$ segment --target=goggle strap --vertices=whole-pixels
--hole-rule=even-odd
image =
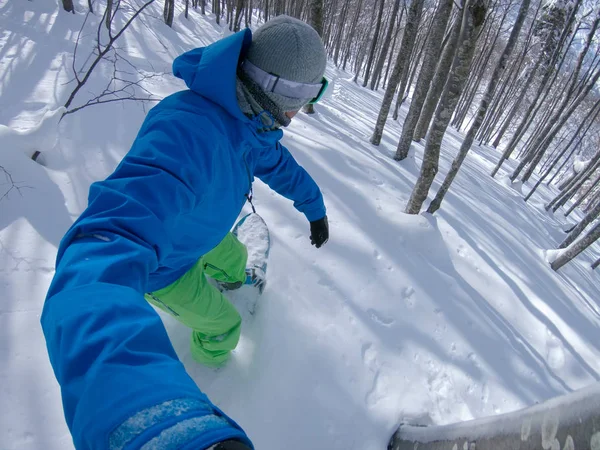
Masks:
[[[242,68],[246,74],[266,92],[270,92],[291,98],[305,99],[308,98],[312,99],[318,97],[323,89],[323,83],[316,84],[295,82],[276,76],[264,71],[247,60],[242,63]]]

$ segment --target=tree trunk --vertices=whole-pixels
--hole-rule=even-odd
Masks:
[[[600,258],[598,258],[591,266],[591,267],[594,271],[600,264]]]
[[[62,0],[63,7],[65,11],[70,12],[74,14],[75,13],[74,8],[73,0]]]
[[[414,140],[418,141],[425,137],[437,105],[446,83],[449,77],[451,67],[456,53],[462,22],[463,22],[462,15],[458,14],[452,27],[450,36],[444,49],[429,90],[418,121],[415,129]],[[452,113],[455,111],[453,107]]]
[[[580,189],[583,184],[589,177],[600,165],[600,150],[588,164],[586,168],[567,181],[566,185],[558,195],[545,206],[546,210],[552,209],[554,213],[561,207]]]
[[[497,141],[499,142],[506,129],[509,126],[512,119],[511,114],[512,110],[517,110],[529,87],[528,82],[518,95],[519,88],[523,85],[521,75],[522,69],[527,67],[526,61],[532,46],[531,42],[534,35],[536,21],[542,6],[542,2],[539,2],[530,25],[525,42],[522,46],[520,54],[512,64],[509,76],[498,93],[495,95],[494,104],[487,114],[479,133],[481,141],[487,144],[490,142],[495,134],[498,136]],[[532,70],[528,70],[529,74],[527,78],[533,80]]]
[[[506,62],[510,56],[518,38],[530,4],[530,0],[522,0],[517,17],[509,38],[491,77],[489,84],[479,106],[476,117],[467,134],[462,144],[458,154],[454,160],[450,171],[447,175],[428,210],[432,213],[439,209],[445,195],[452,183],[470,149],[476,134],[482,122],[487,110],[491,95],[495,88],[505,67]]]
[[[242,14],[244,10],[245,4],[245,0],[237,0],[235,15],[234,20],[234,24],[233,31],[236,32],[240,31],[242,16]]]
[[[599,204],[600,204],[600,190],[594,194],[594,196],[583,209],[583,211],[586,215],[589,212]]]
[[[407,60],[413,49],[416,35],[422,12],[424,0],[412,0],[410,8],[407,15],[407,22],[405,26],[399,52],[385,92],[373,135],[370,140],[373,145],[379,145],[396,89],[403,75],[407,70],[408,67]]]
[[[165,3],[163,13],[165,23],[170,27],[172,27],[173,23],[174,15],[174,0],[165,0]]]
[[[189,16],[189,0],[185,0],[185,11],[184,13],[186,20]]]
[[[532,161],[528,169],[522,177],[524,182],[528,180],[550,144],[553,138],[560,128],[574,111],[593,86],[589,84],[580,91],[578,96],[572,103],[566,114],[561,117],[568,103],[570,102],[578,84],[579,75],[583,61],[591,45],[592,40],[600,22],[600,16],[597,16],[590,29],[584,46],[580,52],[576,66],[570,77],[571,81],[566,93],[563,97],[561,104],[557,107],[556,112],[552,118],[548,120],[545,128],[538,124],[539,133],[537,138],[529,148],[530,154],[529,158],[524,158],[522,162]],[[516,169],[511,179],[514,180],[519,173]],[[598,81],[597,75],[600,71],[597,71],[594,80]],[[559,125],[555,125],[558,121]],[[548,136],[552,132],[552,134]]]
[[[416,40],[415,42],[415,46],[413,47],[411,56],[409,61],[413,61],[414,68],[411,72],[411,66],[407,65],[406,69],[402,75],[398,89],[397,93],[397,97],[393,113],[393,119],[396,120],[398,119],[399,108],[404,101],[407,96],[411,86],[414,74],[416,71],[416,67],[420,58],[421,53],[416,51]],[[410,74],[410,80],[408,79]]]
[[[355,77],[353,78],[353,82],[357,83],[357,80],[363,70],[363,64],[366,57],[368,60],[368,52],[369,45],[372,41],[370,36],[372,27],[363,27],[363,32],[361,38],[358,42],[361,42],[359,52],[355,62]],[[376,20],[377,10],[376,8],[372,8],[370,19],[368,23],[373,24]]]
[[[386,67],[386,71],[384,76],[383,87],[387,87],[388,84],[390,68],[392,67],[393,63],[393,59],[400,31],[400,22],[402,21],[402,17],[404,10],[404,8],[401,13],[398,25],[398,28],[395,34],[391,49],[389,53]],[[375,88],[378,89],[378,87]]]
[[[600,183],[600,175],[598,175],[591,183],[589,187],[581,194],[577,201],[574,202],[564,214],[565,218],[566,217],[571,214],[573,210],[579,206],[583,201]]]
[[[334,43],[335,47],[334,54],[334,63],[337,68],[339,65],[339,58],[342,45],[342,41],[343,31],[346,24],[346,18],[348,13],[350,2],[344,2],[343,8],[339,18],[338,24],[336,28]]]
[[[526,113],[512,137],[502,156],[502,161],[508,159],[525,133],[532,123],[544,100],[550,88],[546,92],[542,99],[542,95],[546,89],[551,76],[554,72],[555,65],[558,60],[562,46],[558,45],[553,50],[549,47],[550,43],[547,41],[541,54],[544,55],[549,51],[553,52],[546,65],[543,77],[533,101],[530,105]],[[558,44],[564,41],[570,25],[564,27]],[[571,15],[570,22],[582,1],[578,1]]]
[[[461,99],[463,104],[458,110],[453,121],[453,125],[458,129],[462,129],[464,123],[480,86],[484,79],[484,74],[489,62],[496,47],[496,43],[501,33],[504,23],[508,16],[509,8],[506,8],[502,16],[500,23],[492,41],[489,45],[483,45],[482,50],[482,56],[479,61],[479,64],[475,66],[471,72],[470,81],[466,84],[471,86],[465,90]]]
[[[274,15],[276,16],[280,15],[284,13],[284,1],[282,0],[273,0],[274,2]]]
[[[564,115],[561,110],[557,112],[548,125],[540,134],[532,146],[535,152],[532,152],[532,157],[524,157],[509,179],[514,181],[526,164],[531,161],[530,167],[523,176],[523,181],[527,181],[535,168],[543,156],[546,150],[558,132],[592,89],[600,77],[600,69],[599,69],[585,89],[572,103]]]
[[[406,210],[407,214],[418,214],[427,196],[438,169],[440,149],[445,132],[448,126],[467,78],[472,60],[477,36],[485,20],[486,10],[484,0],[476,0],[468,3],[462,16],[457,17],[457,21],[463,23],[460,39],[460,48],[457,54],[449,77],[439,102],[431,128],[427,138],[420,175],[410,197]],[[461,29],[460,25],[454,27]]]
[[[436,63],[438,60],[444,33],[447,25],[453,4],[452,0],[441,0],[435,15],[433,23],[433,28],[428,41],[424,59],[419,76],[408,114],[404,122],[401,136],[394,159],[398,161],[405,159],[407,157],[411,142],[413,139],[414,131],[424,103],[430,83],[433,77]]]
[[[423,32],[420,40],[418,35],[425,29],[431,29],[431,23],[429,20],[429,25],[426,25],[427,20],[422,20],[421,26],[419,28],[411,55],[409,59],[409,64],[403,74],[400,83],[397,94],[397,97],[393,113],[393,119],[397,121],[400,107],[409,95],[410,88],[413,84],[413,80],[416,74],[427,41],[426,37],[427,33]]]
[[[213,4],[212,11],[215,16],[216,24],[220,24],[220,0],[213,0]]]
[[[363,87],[366,87],[369,79],[373,61],[375,57],[375,51],[378,40],[381,27],[382,20],[385,0],[380,0],[380,5],[376,21],[375,29],[373,37],[371,43],[369,54],[367,62],[366,71],[363,82]]]
[[[382,47],[382,51],[375,66],[370,86],[370,90],[374,90],[377,79],[382,71],[385,60],[387,56],[387,50],[391,48],[390,44],[393,38],[396,19],[398,12],[400,4],[400,0],[394,0],[393,7],[386,35],[383,41]]]
[[[311,0],[310,7],[310,24],[317,32],[321,37],[323,34],[323,0]],[[308,104],[304,106],[303,111],[308,114],[314,114],[315,112],[313,104]]]
[[[511,109],[496,138],[492,145],[495,148],[497,148],[502,138],[516,115],[516,113],[523,100],[526,99],[526,94],[534,79],[542,59],[540,55],[540,57],[531,71],[525,83],[524,83],[515,103]],[[494,177],[502,165],[510,156],[511,152],[505,151],[490,176]]]
[[[356,35],[356,29],[360,15],[362,10],[363,0],[359,0],[356,8],[351,27],[347,36],[347,40],[344,53],[344,60],[342,70],[345,70],[346,64],[349,57],[352,44]]]
[[[553,183],[554,179],[561,173],[561,171],[572,156],[574,152],[578,149],[583,139],[591,127],[594,122],[590,122],[587,127],[583,134],[579,137],[578,142],[574,144],[571,152],[561,165],[555,172],[555,173],[551,178],[546,184],[548,186]],[[566,181],[559,184],[558,188],[562,191],[572,178],[576,177],[578,175],[574,172],[573,175]],[[593,120],[595,121],[599,111],[597,111],[595,115]],[[562,178],[558,181],[562,180]]]
[[[560,254],[556,260],[551,263],[552,269],[556,271],[565,265],[585,250],[599,238],[600,238],[600,221],[580,240],[569,247]]]
[[[600,111],[600,100],[598,100],[581,123],[564,149],[559,154],[553,163],[547,168],[545,173],[541,176],[524,200],[528,201],[529,199],[539,186],[551,172],[562,156],[568,151],[586,123],[593,113],[593,117],[580,139],[579,143],[594,122]],[[577,149],[578,145],[577,143],[562,164],[548,183],[551,183],[555,176],[559,173],[569,160]]]
[[[452,126],[456,127],[460,116],[465,106],[467,95],[471,90],[476,77],[475,73],[479,68],[485,52],[482,50],[475,56],[472,65],[471,73],[468,78],[465,87],[457,105],[457,108],[455,116],[451,123]],[[496,5],[490,9],[492,12],[486,21],[486,25],[484,27],[485,34],[478,39],[484,43],[488,42],[492,29],[492,25],[495,21],[495,15],[497,10]],[[485,51],[485,44],[484,49]]]

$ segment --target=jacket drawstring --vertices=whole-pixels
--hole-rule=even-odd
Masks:
[[[250,192],[245,195],[247,199],[248,202],[250,203],[253,213],[256,213],[256,210],[254,205],[252,201],[253,195],[253,191],[254,190],[250,189]]]
[[[270,112],[266,110],[261,110],[252,120],[259,132],[261,132],[270,129],[274,126],[276,122],[274,116]],[[253,197],[253,191],[251,183],[251,177],[249,169],[246,161],[244,160],[248,174],[250,184],[249,188],[249,192],[245,195],[247,200],[251,206],[253,213],[256,213],[256,209],[252,201]],[[270,124],[265,124],[262,118],[263,114],[270,119]]]
[[[252,119],[256,126],[259,132],[271,129],[275,126],[276,121],[274,117],[270,112],[266,110],[262,110]],[[270,121],[269,125],[264,123],[262,118],[264,113]]]

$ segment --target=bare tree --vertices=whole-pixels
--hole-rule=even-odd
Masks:
[[[598,222],[584,237],[567,248],[562,252],[560,254],[551,264],[552,269],[556,271],[565,265],[585,250],[599,238],[600,238],[600,222]]]
[[[213,13],[215,16],[215,20],[217,24],[220,24],[221,10],[220,0],[213,0],[212,3],[212,9]],[[267,20],[267,13],[268,9],[266,9],[265,12],[265,20]]]
[[[549,164],[545,171],[524,199],[527,202],[541,184],[550,174],[554,168],[569,149],[572,147],[570,154],[565,158],[561,166],[556,170],[555,174],[548,182],[549,185],[554,178],[564,167],[570,159],[587,133],[600,112],[600,98],[593,107],[589,111],[587,116],[581,121],[578,127],[562,151],[560,151],[553,162]],[[583,132],[582,131],[587,122],[587,126]],[[496,170],[491,174],[494,176],[497,170]],[[498,164],[495,168],[499,168]]]
[[[323,0],[310,0],[310,24],[317,32],[321,37],[323,34]],[[304,106],[303,111],[308,114],[313,114],[315,113],[313,104],[308,104]]]
[[[517,178],[522,169],[530,162],[530,167],[523,177],[523,181],[527,181],[540,161],[548,147],[559,131],[593,88],[600,77],[600,67],[585,88],[572,102],[566,111],[557,111],[550,123],[539,133],[539,135],[532,145],[532,149],[528,156],[524,157],[509,178],[513,181]]]
[[[569,18],[565,22],[563,17],[556,18],[561,12],[560,7],[557,11],[550,6],[553,19],[546,19],[541,21],[542,30],[538,32],[546,36],[544,44],[540,57],[543,58],[544,67],[545,67],[542,78],[534,98],[513,135],[509,143],[503,153],[496,167],[492,173],[495,175],[501,166],[512,154],[528,127],[530,127],[545,98],[544,92],[549,92],[550,86],[549,86],[552,74],[556,74],[555,67],[561,53],[566,38],[570,33],[573,20],[578,9],[581,4],[581,0],[578,0],[571,12]]]
[[[404,13],[405,8],[402,8],[398,21],[398,25],[395,33],[394,34],[392,45],[391,45],[385,72],[383,76],[383,87],[387,86],[390,70],[393,65],[394,57],[396,50],[396,46],[401,29],[400,26]],[[379,89],[379,79],[376,85],[374,89]]]
[[[600,264],[600,258],[598,258],[591,266],[591,267],[594,271]]]
[[[172,27],[173,23],[174,15],[174,10],[175,6],[174,4],[174,0],[165,0],[163,14],[165,23],[170,27]]]
[[[346,43],[343,60],[342,70],[345,70],[347,62],[350,56],[352,46],[354,42],[354,38],[357,36],[356,30],[363,4],[363,0],[358,0],[358,4],[356,6],[354,15],[351,26],[347,35]]]
[[[446,83],[449,77],[451,67],[456,53],[461,27],[463,21],[462,14],[458,14],[451,29],[450,35],[437,66],[436,72],[432,81],[418,121],[414,133],[414,140],[418,141],[425,137],[437,105]]]
[[[526,38],[522,44],[520,52],[515,57],[505,78],[500,87],[496,90],[492,104],[489,108],[477,138],[488,144],[496,133],[495,147],[497,147],[503,135],[509,127],[525,96],[531,84],[534,80],[539,64],[532,65],[530,60],[536,47],[535,25],[544,1],[539,1],[533,16]],[[526,79],[525,84],[522,79]]]
[[[241,25],[241,21],[243,16],[243,12],[246,6],[246,1],[244,0],[237,0],[236,5],[235,16],[233,19],[233,31],[236,32],[240,31]]]
[[[570,232],[563,242],[560,244],[558,248],[565,248],[572,244],[579,236],[584,230],[587,226],[600,216],[600,202],[598,202],[584,217]]]
[[[381,27],[384,8],[385,0],[380,0],[378,13],[375,25],[375,29],[374,34],[372,38],[366,69],[364,78],[363,83],[363,87],[367,86],[371,71],[373,61],[375,57],[376,49],[377,44]]]
[[[339,60],[342,47],[343,39],[343,33],[346,26],[346,21],[347,17],[350,7],[350,2],[344,2],[341,13],[338,18],[338,22],[335,30],[334,39],[335,50],[334,50],[333,54],[334,64],[339,67]]]
[[[392,118],[397,121],[399,113],[399,109],[408,96],[408,92],[413,83],[413,80],[417,72],[417,69],[422,58],[423,51],[427,40],[428,30],[431,30],[432,20],[435,15],[431,14],[431,20],[421,20],[409,60],[409,64],[402,75],[397,92],[397,96]]]
[[[473,55],[477,36],[485,20],[486,10],[484,0],[475,0],[468,4],[463,14],[456,19],[463,23],[460,39],[461,45],[458,53],[455,58],[452,70],[443,92],[435,114],[434,120],[428,135],[420,174],[405,211],[409,214],[418,214],[427,196],[438,169],[440,149],[443,137],[448,126],[467,78]]]
[[[597,29],[600,24],[600,15],[598,15],[590,29],[585,44],[581,50],[575,68],[571,74],[571,82],[567,88],[562,100],[556,108],[556,111],[548,121],[545,127],[538,126],[539,131],[538,136],[527,148],[527,156],[522,159],[519,165],[511,176],[511,180],[516,179],[522,169],[529,163],[529,167],[525,172],[522,178],[523,182],[527,181],[545,154],[552,141],[557,134],[594,86],[600,75],[600,69],[597,70],[588,84],[583,86],[580,82],[579,75],[584,59],[588,52]]]
[[[161,75],[159,74],[144,75],[115,49],[115,43],[136,19],[154,0],[149,0],[133,13],[120,30],[114,33],[112,23],[107,32],[107,43],[102,43],[102,32],[105,16],[98,24],[95,49],[92,55],[87,58],[82,68],[77,68],[77,50],[82,37],[82,32],[91,12],[87,13],[77,37],[74,52],[72,68],[76,85],[64,105],[67,110],[63,115],[71,114],[88,106],[125,100],[157,101],[152,94],[143,88],[142,81]],[[71,108],[72,103],[79,92],[89,79],[96,67],[103,61],[113,63],[113,74],[109,79],[103,92],[78,107]],[[119,64],[123,64],[136,71],[137,77],[133,79],[123,77],[127,74],[118,68]],[[112,22],[120,8],[121,0],[117,0],[111,17]],[[141,90],[146,94],[145,98],[137,96],[137,90]],[[86,64],[91,60],[91,64],[86,68]],[[105,10],[105,15],[109,13]]]
[[[483,39],[480,39],[481,44],[479,54],[474,61],[469,78],[458,105],[456,114],[452,123],[457,129],[462,129],[464,123],[481,85],[486,79],[485,73],[488,69],[490,60],[497,50],[497,44],[500,39],[503,29],[505,21],[509,18],[509,14],[514,0],[510,0],[503,5],[497,2],[492,9],[497,14],[491,15],[487,23],[487,32]],[[500,17],[499,24],[496,17],[498,14]]]
[[[520,8],[509,38],[505,47],[495,68],[485,93],[480,103],[475,119],[468,132],[462,144],[458,154],[453,161],[451,169],[444,180],[432,203],[435,205],[435,209],[430,205],[429,210],[438,210],[446,193],[450,187],[470,149],[473,143],[475,136],[481,125],[493,93],[502,73],[505,68],[506,62],[511,54],[519,35],[529,7],[530,0],[522,0]]]
[[[284,0],[273,0],[274,2],[274,15],[276,16],[280,15],[284,13],[285,4]]]
[[[585,169],[582,170],[569,180],[558,195],[545,206],[546,211],[552,209],[552,211],[555,212],[569,201],[579,190],[594,171],[600,167],[600,151],[598,151],[594,157],[590,160]]]
[[[394,0],[393,8],[392,10],[386,35],[383,41],[382,50],[376,64],[373,75],[371,80],[370,89],[374,91],[379,76],[382,71],[384,63],[388,53],[388,49],[393,50],[393,43],[390,47],[389,43],[390,44],[393,38],[396,19],[399,9],[400,4],[400,0]]]
[[[584,192],[580,194],[579,198],[570,206],[564,214],[565,217],[569,216],[576,208],[580,206],[585,199],[594,191],[594,189],[600,185],[600,172],[596,177],[584,191]]]
[[[403,74],[408,70],[408,59],[414,46],[415,39],[423,8],[424,0],[412,0],[410,8],[407,17],[407,22],[405,26],[400,49],[385,92],[373,135],[370,140],[373,145],[379,145],[396,90]]]
[[[438,61],[443,35],[447,25],[452,7],[452,0],[441,0],[435,15],[433,29],[429,37],[424,59],[408,113],[403,125],[402,133],[394,159],[398,161],[405,159],[407,157],[411,142],[413,139],[414,131],[422,109],[429,86],[434,74],[436,63]]]
[[[399,52],[385,92],[373,134],[371,137],[371,143],[375,145],[379,145],[391,106],[394,99],[394,95],[403,75],[408,72],[408,58],[412,52],[414,46],[418,28],[422,13],[424,0],[412,0],[407,16]]]

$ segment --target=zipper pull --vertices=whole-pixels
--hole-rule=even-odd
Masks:
[[[253,191],[252,188],[251,188],[249,193],[245,194],[246,197],[248,202],[249,202],[252,208],[253,213],[256,213],[256,210],[252,202],[253,195]]]

